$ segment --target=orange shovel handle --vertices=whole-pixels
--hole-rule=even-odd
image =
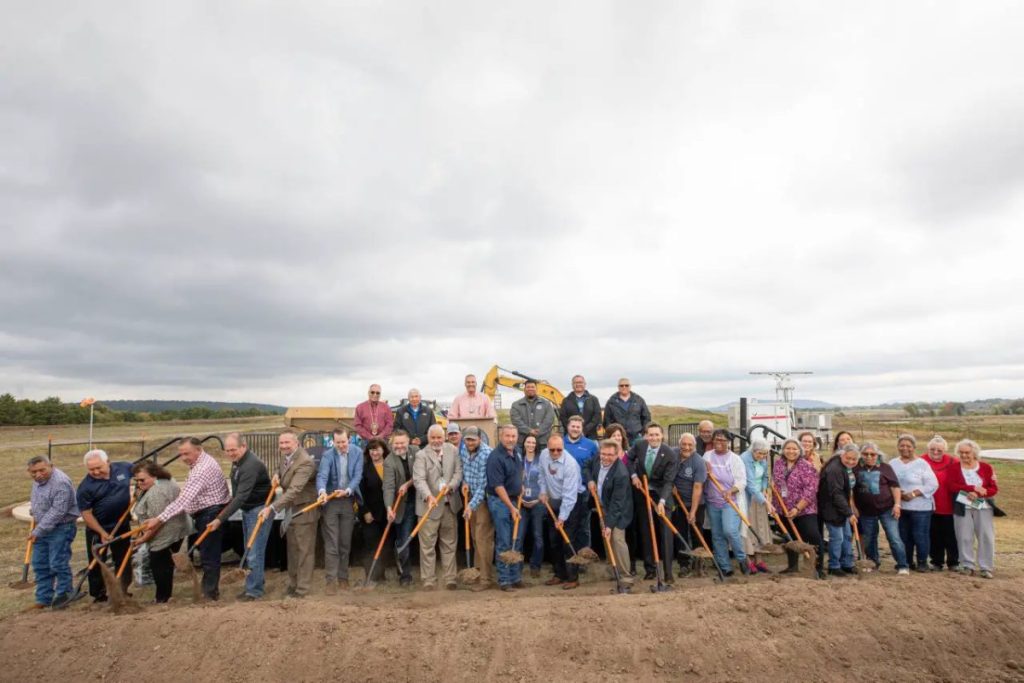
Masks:
[[[518,498],[517,505],[517,512],[520,512],[520,514],[516,519],[514,523],[513,529],[512,540],[512,546],[515,547],[515,542],[517,538],[519,525],[521,517],[522,499],[522,494],[520,494]]]
[[[614,568],[616,565],[614,552],[609,538],[605,538],[603,533],[605,526],[603,511],[596,489],[590,491],[594,500],[601,527],[609,562]]]
[[[656,535],[652,507],[652,501],[650,497],[650,493],[648,487],[648,479],[646,475],[643,475],[642,482],[643,488],[643,492],[646,502],[650,537],[655,566],[660,565],[660,556],[658,540]]]
[[[559,532],[566,544],[570,544],[570,541],[566,533],[563,528],[557,526],[558,519],[553,510],[550,506],[547,501],[544,501],[544,504],[553,522],[556,526],[555,527]]]

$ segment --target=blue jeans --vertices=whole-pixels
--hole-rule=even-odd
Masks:
[[[412,500],[408,500],[405,505],[402,518],[396,518],[393,524],[395,549],[401,572],[400,580],[412,581],[412,577],[409,559],[411,544],[398,554],[398,549],[407,542],[416,523],[414,504]]]
[[[547,514],[546,508],[540,503],[529,509],[524,507],[522,511],[523,515],[520,524],[518,543],[522,543],[528,533],[532,533],[532,549],[529,563],[532,568],[539,569],[542,563],[544,554],[544,524]]]
[[[38,536],[33,543],[31,562],[36,581],[35,600],[37,604],[50,606],[56,597],[69,597],[73,589],[72,582],[72,573],[70,564],[72,555],[71,547],[77,531],[75,522],[68,522],[57,526],[47,534]]]
[[[907,568],[906,550],[900,535],[898,522],[890,510],[883,512],[879,517],[865,516],[860,517],[858,525],[866,556],[875,562],[876,566],[880,566],[878,546],[878,523],[880,522],[885,533],[897,569]]]
[[[841,525],[826,524],[828,531],[828,570],[845,568],[852,569],[854,565],[854,559],[852,545],[852,529],[848,520]]]
[[[201,581],[203,595],[207,598],[213,600],[219,600],[219,586],[221,567],[222,544],[224,527],[222,526],[210,533],[199,547],[199,553],[203,570],[202,583]],[[205,530],[207,525],[215,519],[222,506],[212,506],[196,512],[193,516],[196,533],[201,535]]]
[[[899,533],[906,552],[906,559],[910,565],[927,568],[930,546],[930,530],[932,510],[920,511],[902,510],[899,522]],[[916,564],[915,561],[915,548],[916,552]]]
[[[733,552],[738,562],[745,563],[747,559],[740,531],[740,518],[734,509],[730,506],[719,508],[708,505],[706,511],[710,522],[712,533],[712,543],[715,562],[723,572],[732,572],[732,566],[729,559],[729,546],[732,546]]]
[[[258,533],[248,553],[246,563],[250,570],[245,583],[245,594],[258,598],[264,596],[265,578],[265,555],[266,547],[273,525],[273,518],[271,517],[261,525]],[[261,511],[262,507],[256,507],[243,513],[242,523],[244,540],[247,543]]]
[[[510,511],[498,496],[488,496],[487,501],[495,529],[495,546],[496,556],[505,551],[512,549],[512,532],[513,522]],[[508,563],[498,560],[496,564],[499,585],[510,585],[521,581],[522,563]],[[522,552],[522,535],[518,535],[515,550]]]

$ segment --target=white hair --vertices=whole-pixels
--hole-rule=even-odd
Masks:
[[[979,444],[973,440],[964,438],[956,444],[955,452],[958,454],[961,446],[968,446],[972,451],[976,459],[980,459],[981,450]]]
[[[681,444],[687,438],[696,445],[696,439],[693,434],[688,432],[684,432],[680,437],[679,442]]]
[[[87,466],[89,461],[90,460],[98,457],[101,461],[105,463],[109,461],[108,455],[106,452],[100,449],[94,449],[89,451],[84,455],[83,460],[83,464]]]
[[[445,429],[440,425],[435,423],[429,427],[428,431],[428,435],[435,433],[440,433],[443,437],[445,434]]]
[[[756,437],[751,439],[750,444],[750,451],[753,453],[769,451],[769,446],[768,441],[762,437]]]
[[[419,389],[415,388],[411,388],[408,392],[406,397],[411,398],[413,394],[420,395],[422,398],[422,395]]]
[[[931,447],[933,444],[940,445],[944,451],[948,450],[948,443],[943,437],[939,435],[935,435],[928,443],[928,447]]]

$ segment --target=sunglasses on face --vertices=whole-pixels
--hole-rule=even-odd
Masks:
[[[564,449],[558,448],[552,448],[548,450],[551,453],[562,453]]]
[[[631,386],[628,384],[619,384],[618,387],[621,388],[628,388]]]

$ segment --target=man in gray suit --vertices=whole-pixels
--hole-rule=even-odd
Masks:
[[[290,510],[295,512],[317,500],[316,481],[316,463],[304,449],[299,447],[298,437],[295,432],[288,430],[279,435],[279,449],[283,459],[278,471],[278,478],[284,493],[270,505],[264,508],[260,514],[266,524],[272,523],[276,511]],[[286,532],[289,578],[285,597],[302,598],[309,593],[314,566],[317,524],[319,517],[319,507],[291,520]]]
[[[437,504],[430,513],[420,532],[420,569],[424,590],[434,590],[436,586],[435,547],[440,546],[441,560],[446,587],[452,590],[456,589],[457,517],[463,504],[458,490],[462,481],[462,465],[456,448],[445,441],[444,429],[437,424],[428,429],[428,445],[416,454],[413,469],[413,480],[416,491],[416,514],[421,517],[426,514],[432,504]],[[449,493],[441,497],[437,497],[444,486]]]

